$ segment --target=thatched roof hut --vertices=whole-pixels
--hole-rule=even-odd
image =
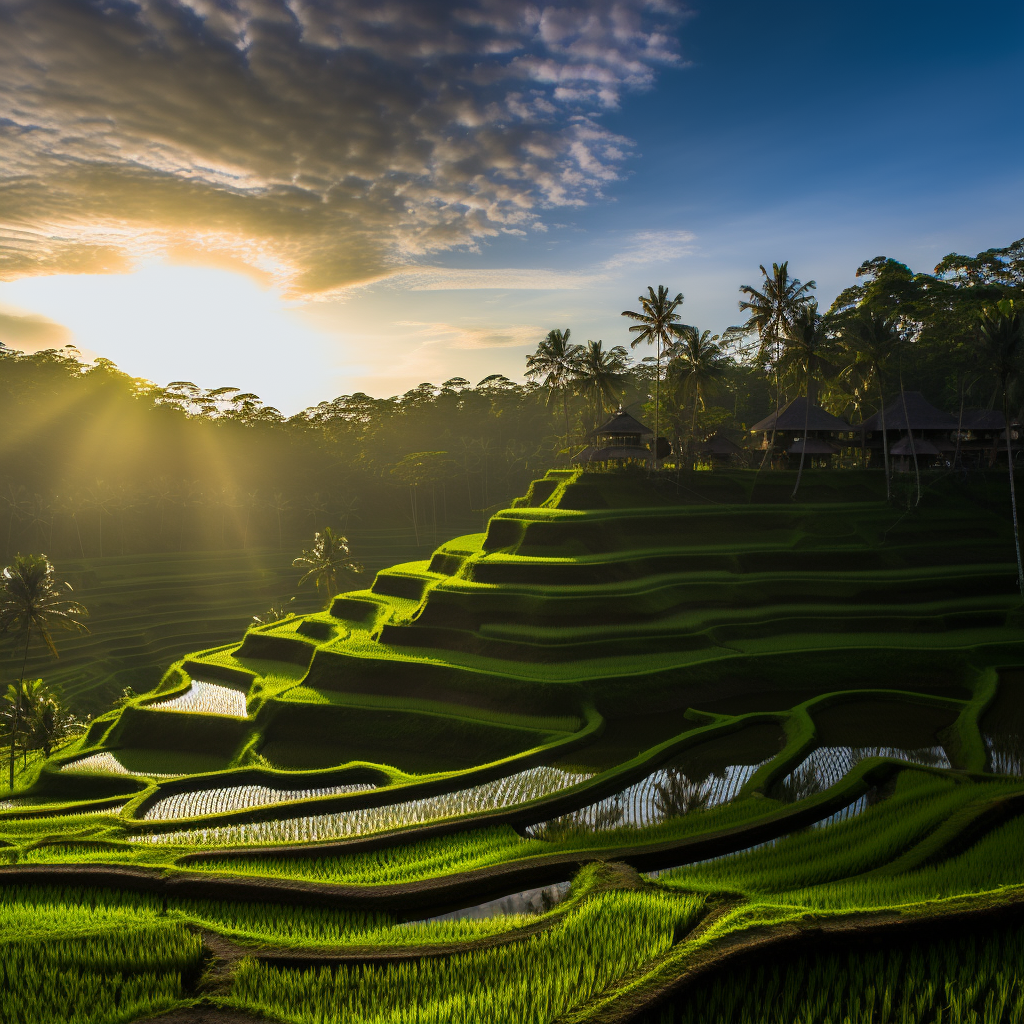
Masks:
[[[926,400],[920,391],[907,391],[897,396],[884,408],[885,433],[909,431],[946,432],[957,429],[957,418],[938,409]],[[867,433],[882,432],[882,412],[877,412],[861,424],[859,429]]]
[[[828,413],[821,407],[813,403],[809,404],[806,396],[795,399],[779,410],[777,416],[774,411],[768,416],[754,425],[750,429],[752,433],[775,431],[804,433],[805,422],[809,434],[848,432],[852,429],[849,423]]]
[[[637,459],[647,461],[650,457],[650,450],[644,443],[643,438],[653,435],[653,431],[620,408],[606,423],[592,430],[588,436],[595,442],[573,457],[571,461],[581,463]]]

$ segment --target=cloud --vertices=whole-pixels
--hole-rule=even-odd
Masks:
[[[40,315],[24,314],[0,309],[0,343],[11,349],[33,352],[44,349],[63,347],[71,342],[73,337],[72,332],[65,326]]]
[[[696,253],[696,235],[686,230],[651,230],[633,233],[620,250],[586,270],[570,272],[541,268],[461,268],[421,267],[403,270],[388,279],[390,285],[414,291],[441,291],[467,289],[526,290],[576,290],[588,288],[612,280],[616,272],[626,268],[669,262]]]
[[[504,268],[456,269],[427,267],[404,271],[388,279],[388,284],[413,291],[434,291],[494,289],[499,290],[572,290],[586,287],[599,279],[591,275],[545,269]]]
[[[694,253],[696,236],[691,232],[683,230],[640,231],[632,235],[627,246],[601,263],[602,268],[609,271],[625,267],[665,262],[680,258]]]
[[[500,328],[456,325],[444,322],[396,321],[396,325],[417,328],[412,334],[433,343],[444,343],[447,347],[457,349],[484,349],[535,345],[545,332],[535,325],[504,325]]]
[[[598,0],[537,6],[527,0],[385,0],[372,4],[338,0],[0,0],[0,280],[35,274],[125,271],[141,256],[190,250],[212,261],[241,261],[298,295],[312,295],[378,279],[432,253],[477,245],[485,238],[542,226],[546,210],[591,202],[619,177],[633,144],[602,127],[597,111],[615,107],[624,91],[650,88],[658,67],[679,62],[673,36],[684,11],[667,0]]]

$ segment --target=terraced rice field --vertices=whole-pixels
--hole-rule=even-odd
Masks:
[[[732,800],[766,760],[756,765],[729,765],[719,774],[697,781],[687,778],[679,768],[660,769],[619,793],[571,813],[525,829],[528,834],[542,839],[554,831],[571,830],[598,832],[623,827],[644,828],[701,809],[709,809]]]
[[[148,705],[154,709],[162,711],[177,711],[206,714],[216,714],[242,718],[246,718],[246,695],[242,691],[225,686],[198,680],[191,680],[189,688],[184,694],[168,700]]]
[[[832,997],[858,1020],[1006,1024],[1023,1004],[1003,963],[1017,964],[1020,943],[966,943],[964,933],[1024,914],[1024,758],[1024,647],[1010,527],[994,502],[947,478],[911,512],[888,503],[880,474],[808,471],[795,502],[790,478],[771,472],[700,473],[692,480],[624,473],[552,473],[477,533],[381,571],[316,614],[166,663],[190,688],[156,693],[106,714],[84,742],[35,767],[0,820],[0,892],[17,894],[46,880],[41,895],[10,900],[21,965],[83,977],[105,1024],[196,1003],[302,1024],[553,1024],[558,1020],[706,1024],[672,994],[707,982],[708,1020],[770,1021],[836,1022]],[[804,970],[813,998],[787,974],[805,952],[832,945],[862,963],[864,947],[912,927],[925,943],[941,931],[957,948],[948,956],[888,960],[872,974],[831,962]],[[132,971],[130,950],[93,956],[95,937],[133,928],[187,928],[194,941],[184,959],[155,939],[149,970],[160,1007],[130,987],[122,1016],[115,992]],[[99,1024],[78,1003],[17,980],[23,1024]],[[43,953],[24,944],[49,939],[48,924],[89,941]],[[304,844],[360,837],[367,840],[307,849]],[[142,821],[125,819],[125,807],[146,807]],[[795,1017],[775,1012],[777,992]]]
[[[103,751],[66,763],[59,768],[63,772],[102,772],[121,775],[137,775],[142,773],[127,768],[118,758],[114,752]],[[145,772],[149,776],[155,778],[170,778],[175,777],[175,773],[161,773]]]
[[[176,794],[157,801],[141,816],[146,820],[168,820],[220,814],[261,806],[371,790],[375,787],[369,783],[362,783],[296,790],[285,790],[256,785],[217,788]]]
[[[61,636],[59,662],[38,650],[30,656],[28,671],[61,688],[78,712],[105,710],[126,686],[141,694],[155,686],[169,665],[189,652],[222,645],[236,640],[255,616],[284,601],[295,613],[313,612],[321,603],[312,588],[296,589],[300,573],[290,565],[298,550],[280,550],[168,553],[60,560],[57,571],[73,585],[76,598],[87,607],[89,634]],[[356,527],[348,533],[356,557],[372,572],[398,559],[424,557],[430,548],[416,544],[411,530],[375,530]]]
[[[210,827],[150,834],[137,840],[151,843],[193,845],[219,845],[268,844],[310,842],[358,836],[448,818],[513,806],[562,790],[585,780],[589,776],[547,767],[531,769],[488,783],[442,795],[377,807],[275,820],[268,822]]]
[[[875,757],[894,758],[916,764],[949,769],[950,764],[947,754],[941,746],[908,750],[894,747],[866,747],[824,746],[815,749],[782,782],[780,791],[785,794],[793,793],[801,795],[822,791],[838,783],[858,764],[865,759]]]

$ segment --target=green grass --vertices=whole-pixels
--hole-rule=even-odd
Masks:
[[[711,979],[694,982],[665,1006],[634,1018],[637,1024],[883,1024],[1020,1024],[1024,1019],[1024,934],[1017,928],[1002,927],[987,934],[970,934],[933,942],[889,943],[846,951],[824,950],[716,972]]]
[[[125,684],[145,690],[172,664],[160,690],[130,704],[52,762],[23,773],[46,817],[0,816],[0,860],[21,864],[173,867],[208,885],[214,873],[256,880],[277,904],[192,901],[81,889],[0,892],[0,934],[18,935],[21,970],[98,979],[97,964],[125,977],[123,1008],[101,980],[81,982],[111,1021],[135,1012],[143,976],[161,1007],[194,992],[192,940],[174,960],[159,937],[203,927],[248,943],[357,949],[515,938],[509,943],[386,965],[297,970],[245,960],[217,998],[299,1024],[579,1021],[698,957],[774,927],[800,930],[808,918],[942,902],[959,894],[980,902],[1015,899],[1024,829],[1024,782],[987,773],[986,733],[997,734],[999,765],[1021,761],[1024,645],[1006,521],[947,485],[907,514],[881,502],[877,477],[810,474],[802,501],[790,502],[771,473],[666,483],[618,474],[554,474],[480,534],[446,542],[429,561],[409,544],[374,565],[400,562],[323,611],[243,634],[247,621],[295,583],[290,551],[116,559],[65,567],[93,612],[94,635],[65,639],[57,668],[68,693],[111,696]],[[1021,945],[996,939],[970,948],[977,978],[950,966],[952,954],[920,946],[895,974],[886,963],[840,952],[728,971],[697,986],[695,999],[668,1007],[666,1020],[919,1020],[1018,1019],[1024,1004],[999,962],[1020,966]],[[506,866],[520,878],[553,855],[571,872],[590,859],[624,856],[641,865],[735,851],[644,882],[621,870],[602,891],[587,890],[588,867],[569,901],[548,917],[400,924],[392,915],[285,906],[309,895],[292,882],[357,886],[373,907],[373,885],[457,891],[456,874]],[[609,826],[597,811],[666,767],[688,784],[659,824]],[[897,759],[866,756],[852,769],[840,752],[846,748],[932,749],[946,768],[902,768]],[[760,765],[730,802],[702,809],[690,790],[722,781],[733,765]],[[836,748],[824,794],[783,782],[815,749]],[[96,754],[144,777],[56,771],[68,758]],[[245,691],[247,704],[211,688],[206,705],[186,696],[185,675]],[[290,857],[274,844],[352,838],[352,846]],[[722,918],[688,939],[705,901],[724,904]],[[52,1019],[96,1020],[66,992]],[[111,943],[122,936],[153,936],[151,957]],[[551,769],[607,771],[577,785]],[[326,792],[373,778],[385,792]],[[46,1019],[38,995],[27,994],[25,1020]],[[162,798],[162,820],[130,819]],[[850,811],[824,827],[807,827],[845,803]],[[378,835],[423,823],[421,837]],[[129,809],[95,807],[106,795]],[[538,818],[555,824],[521,836]],[[85,935],[106,937],[90,953]],[[945,969],[953,988],[935,987]]]
[[[71,914],[66,927],[44,937],[38,934],[0,942],[0,999],[4,1020],[23,1024],[116,1024],[169,1009],[187,997],[189,987],[198,979],[203,957],[201,940],[179,924],[126,927],[119,921],[119,927],[97,934],[72,935],[76,916]]]
[[[678,900],[655,894],[629,892],[598,895],[571,912],[559,926],[516,944],[434,960],[427,959],[394,965],[297,971],[267,967],[248,960],[239,967],[232,1002],[276,1014],[296,1022],[383,1022],[399,1021],[510,1024],[551,1020],[581,1005],[622,977],[671,947],[676,936],[689,930],[702,912],[700,899]]]
[[[824,884],[881,868],[927,836],[957,810],[972,802],[1024,789],[1021,783],[971,783],[911,770],[901,771],[892,794],[853,818],[818,829],[803,830],[785,837],[768,847],[678,869],[662,876],[660,882],[688,889],[739,891],[755,897],[768,895],[789,902],[828,906],[826,893],[856,891],[855,880],[830,887]],[[1006,863],[1004,883],[1024,881],[1024,865],[1018,871]],[[951,886],[944,896],[961,890]],[[802,887],[798,895],[790,891]],[[913,902],[913,895],[902,902]]]

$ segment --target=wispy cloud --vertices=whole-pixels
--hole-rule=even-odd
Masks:
[[[652,266],[673,261],[696,253],[696,235],[686,230],[651,230],[632,233],[621,248],[605,259],[576,273],[542,268],[460,268],[422,267],[404,270],[388,280],[393,285],[415,291],[478,290],[483,289],[510,290],[578,290],[588,288],[614,279],[617,272],[629,267]]]
[[[499,328],[459,325],[445,322],[397,321],[395,325],[416,328],[412,334],[434,343],[438,343],[454,349],[475,349],[513,347],[535,345],[538,339],[545,332],[535,325],[503,325]]]
[[[541,226],[547,209],[588,203],[617,179],[632,142],[603,128],[599,112],[616,106],[623,91],[649,88],[659,66],[678,62],[673,33],[685,12],[670,0],[595,0],[538,7],[528,0],[469,0],[464,4],[400,0],[369,4],[340,0],[140,0],[134,3],[0,0],[0,279],[32,274],[124,271],[140,253],[189,250],[207,259],[239,259],[305,296],[379,278],[426,255]]]

